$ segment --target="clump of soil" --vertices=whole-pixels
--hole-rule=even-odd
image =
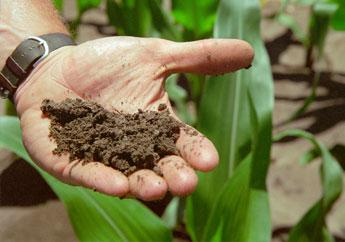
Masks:
[[[170,116],[165,104],[160,104],[157,111],[143,111],[139,109],[137,113],[131,114],[127,114],[120,112],[111,112],[106,110],[101,106],[95,102],[78,99],[67,99],[59,103],[47,99],[42,102],[41,109],[43,113],[51,119],[50,132],[50,137],[54,139],[57,144],[57,148],[52,152],[57,155],[69,154],[70,160],[82,160],[86,162],[98,161],[114,168],[128,175],[139,169],[151,169],[160,174],[157,164],[158,160],[165,156],[178,154],[175,143],[178,138],[182,124]]]

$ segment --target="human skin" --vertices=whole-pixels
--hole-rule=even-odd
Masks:
[[[192,136],[182,131],[176,144],[181,156],[164,157],[159,163],[164,177],[157,176],[152,170],[140,170],[127,177],[120,172],[97,162],[85,163],[78,161],[69,162],[68,155],[56,156],[51,153],[57,145],[48,137],[50,120],[43,116],[40,107],[42,100],[48,98],[58,102],[68,98],[79,98],[93,100],[110,110],[120,110],[131,114],[139,109],[148,110],[157,110],[158,105],[162,103],[166,104],[175,118],[167,94],[164,89],[164,81],[170,74],[184,72],[214,75],[233,71],[250,66],[253,58],[253,50],[249,44],[241,40],[225,39],[212,39],[180,43],[155,38],[109,37],[86,42],[77,46],[65,46],[53,52],[37,66],[17,91],[14,97],[14,101],[21,125],[24,145],[32,159],[42,168],[65,183],[87,187],[109,195],[120,196],[133,196],[146,201],[155,200],[164,196],[168,190],[174,195],[185,196],[193,192],[197,185],[196,169],[207,173],[218,165],[218,154],[213,144],[200,133],[196,136]],[[29,36],[36,36],[49,33],[68,33],[49,0],[0,0],[0,68],[2,69],[7,58],[20,42]],[[139,175],[144,179],[137,179]]]

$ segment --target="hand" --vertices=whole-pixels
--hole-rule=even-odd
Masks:
[[[32,159],[42,168],[59,179],[69,184],[85,186],[110,195],[121,196],[131,195],[143,200],[154,200],[163,197],[168,190],[175,195],[184,196],[193,192],[197,184],[197,177],[194,170],[211,171],[218,163],[218,154],[212,143],[202,135],[191,136],[182,131],[176,144],[181,156],[172,156],[163,158],[159,163],[164,178],[157,175],[152,170],[140,170],[127,177],[117,170],[95,162],[84,164],[78,161],[70,162],[68,155],[56,156],[51,153],[57,145],[48,137],[50,120],[42,115],[40,108],[42,100],[48,98],[58,102],[68,98],[92,99],[110,110],[116,109],[125,112],[134,112],[139,109],[148,110],[157,110],[158,104],[165,103],[171,111],[171,106],[167,94],[164,90],[164,81],[170,73],[181,72],[188,72],[204,74],[221,74],[249,66],[253,57],[253,50],[246,42],[238,40],[206,40],[184,43],[177,43],[161,39],[124,37],[113,37],[87,42],[78,46],[66,46],[51,53],[31,74],[16,93],[15,100],[17,110],[20,117],[24,144]],[[144,179],[137,179],[139,175]],[[184,167],[179,170],[175,167]]]

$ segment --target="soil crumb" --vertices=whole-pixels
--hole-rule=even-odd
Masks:
[[[128,175],[140,169],[151,169],[160,175],[160,171],[157,165],[158,160],[167,155],[178,155],[175,143],[180,136],[180,128],[184,125],[171,117],[168,110],[164,104],[159,106],[158,111],[144,111],[140,110],[133,114],[127,114],[120,112],[111,112],[106,110],[98,104],[92,101],[86,101],[79,99],[67,99],[59,103],[47,99],[42,102],[41,109],[44,115],[51,119],[50,130],[50,138],[54,139],[58,146],[52,152],[57,155],[69,154],[70,161],[77,160],[82,160],[85,162],[91,162],[96,161],[101,162]]]

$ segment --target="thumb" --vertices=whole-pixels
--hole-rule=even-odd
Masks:
[[[253,48],[246,42],[242,40],[232,39],[207,39],[197,41],[177,43],[178,42],[169,42],[165,47],[163,51],[164,61],[169,73],[187,72],[191,73],[208,74],[221,74],[238,70],[238,69],[245,68],[250,66],[254,56]]]

